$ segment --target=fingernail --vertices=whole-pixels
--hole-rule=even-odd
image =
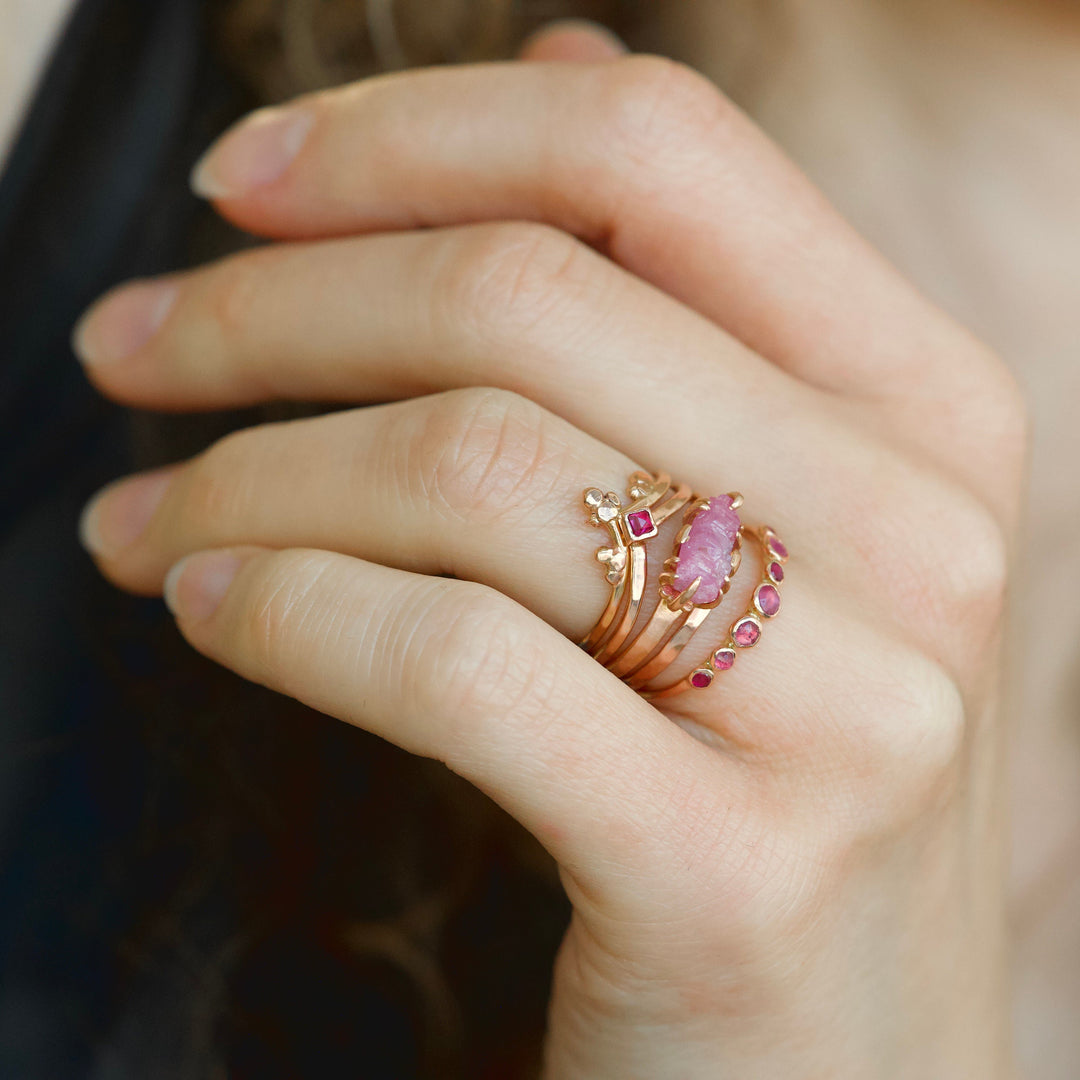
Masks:
[[[165,321],[177,298],[179,291],[178,283],[166,280],[156,280],[129,284],[109,294],[90,308],[80,319],[73,330],[72,345],[76,355],[84,364],[92,365],[126,358],[146,345]]]
[[[94,555],[110,556],[131,545],[142,535],[165,495],[175,471],[175,465],[114,482],[99,491],[84,507],[79,523],[79,537],[83,546]]]
[[[292,106],[261,109],[241,121],[212,145],[195,166],[191,175],[191,187],[196,194],[206,199],[223,199],[240,197],[255,188],[271,183],[280,178],[298,154],[314,122],[314,115],[309,109]]]
[[[530,59],[556,59],[572,61],[596,62],[625,55],[629,51],[626,44],[612,30],[594,21],[582,18],[563,18],[550,23],[531,34],[522,44],[520,52]]]
[[[166,575],[164,586],[164,598],[169,609],[175,617],[198,621],[209,618],[216,610],[240,568],[252,556],[228,551],[213,551],[193,554],[176,563]]]

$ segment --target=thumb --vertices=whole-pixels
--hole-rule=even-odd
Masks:
[[[560,20],[550,24],[529,37],[521,47],[519,57],[524,60],[598,62],[617,58],[628,51],[626,46],[613,32],[598,24],[585,20]]]

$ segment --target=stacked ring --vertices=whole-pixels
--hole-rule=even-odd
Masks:
[[[784,565],[788,558],[788,550],[773,529],[766,526],[756,530],[744,530],[744,535],[752,535],[760,544],[763,555],[763,570],[761,580],[755,589],[748,610],[731,624],[724,642],[711,653],[707,662],[680,680],[667,687],[640,691],[648,700],[657,700],[692,689],[704,689],[711,685],[717,672],[728,670],[733,667],[739,652],[754,647],[761,638],[763,622],[776,616],[780,612],[781,602],[779,586],[785,575]]]
[[[608,665],[612,672],[635,686],[642,685],[667,667],[675,658],[727,592],[741,561],[740,540],[740,523],[736,512],[743,499],[737,492],[714,500],[696,498],[686,510],[683,526],[676,538],[672,556],[667,560],[659,581],[659,603],[652,617],[639,634]],[[713,582],[706,582],[702,573],[690,578],[689,571],[680,577],[679,567],[694,531],[704,520],[719,517],[727,524],[728,535],[719,556],[723,563]]]
[[[638,471],[631,475],[628,488],[631,501],[625,508],[617,494],[590,487],[583,496],[591,524],[608,527],[613,544],[596,552],[613,590],[606,609],[580,646],[645,697],[655,699],[710,686],[717,672],[732,667],[738,650],[752,647],[760,637],[763,620],[777,615],[780,605],[779,585],[789,553],[773,529],[765,526],[753,531],[743,525],[737,512],[743,497],[735,492],[707,499],[691,495],[685,484],[672,489],[669,476]],[[750,609],[730,626],[726,641],[713,652],[708,662],[669,686],[650,690],[646,686],[667,669],[726,595],[742,561],[741,540],[752,535],[763,550],[763,579],[755,589]],[[647,542],[658,535],[660,524],[685,507],[684,520],[658,581],[658,607],[637,634],[633,633],[647,581]]]
[[[611,534],[612,546],[597,550],[596,557],[607,569],[606,576],[613,589],[608,604],[593,630],[579,645],[601,662],[618,652],[636,621],[647,578],[647,557],[644,542],[656,536],[660,525],[690,501],[690,489],[681,484],[663,504],[657,505],[671,490],[670,478],[665,474],[652,475],[639,470],[631,475],[628,489],[631,503],[624,508],[618,494],[594,488],[587,489],[582,500],[590,513],[590,524],[607,526]]]

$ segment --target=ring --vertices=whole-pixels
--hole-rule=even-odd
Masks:
[[[634,685],[641,685],[667,667],[726,594],[741,560],[740,540],[741,524],[737,511],[743,497],[736,492],[713,499],[695,499],[686,510],[683,525],[675,541],[674,550],[659,578],[659,603],[651,619],[637,636],[607,665],[613,673]]]
[[[606,578],[613,588],[609,602],[593,629],[579,645],[602,663],[621,648],[637,617],[647,578],[647,559],[644,542],[656,536],[661,524],[685,505],[692,498],[687,485],[679,485],[666,503],[656,506],[672,489],[668,475],[637,471],[631,475],[628,486],[631,503],[624,508],[618,494],[593,487],[586,490],[583,497],[591,524],[606,526],[611,532],[612,546],[597,550],[596,558],[607,567]]]
[[[627,487],[631,502],[624,507],[618,495],[593,486],[582,497],[592,525],[608,527],[612,544],[595,552],[612,590],[607,607],[580,646],[645,698],[654,700],[711,685],[717,672],[730,669],[739,650],[753,647],[761,637],[762,623],[780,612],[780,586],[789,551],[771,526],[749,529],[737,514],[744,498],[737,492],[706,498],[691,494],[686,484],[672,489],[668,474],[632,473]],[[646,686],[670,666],[725,597],[742,562],[742,540],[752,536],[761,548],[763,573],[747,611],[730,625],[725,641],[710,654],[709,661],[669,686],[651,689]],[[658,578],[658,604],[650,619],[634,634],[648,575],[648,541],[656,539],[661,524],[682,508],[684,520]]]
[[[772,528],[765,526],[757,530],[744,530],[744,535],[753,536],[761,546],[763,557],[762,579],[756,587],[747,611],[731,624],[725,641],[712,651],[708,661],[672,685],[651,691],[638,690],[647,700],[655,700],[671,696],[692,689],[705,689],[711,685],[717,673],[733,667],[739,652],[753,647],[760,641],[764,621],[774,618],[780,612],[781,602],[779,586],[785,576],[784,565],[789,558],[788,550]]]

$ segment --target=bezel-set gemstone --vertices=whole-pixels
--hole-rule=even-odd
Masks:
[[[768,535],[767,544],[772,556],[784,563],[789,558],[789,552],[786,546],[775,533],[769,530]]]
[[[700,668],[691,673],[690,680],[692,686],[697,689],[704,689],[711,685],[714,677],[713,672],[707,668]]]
[[[760,584],[756,590],[754,596],[754,605],[761,614],[768,618],[774,617],[780,610],[781,602],[779,592],[773,584]]]
[[[723,647],[715,652],[713,658],[713,664],[716,669],[721,671],[728,670],[734,665],[737,654],[734,649]]]
[[[768,568],[768,573],[772,581],[776,583],[780,583],[784,580],[785,572],[781,563],[773,561]]]
[[[752,616],[745,616],[736,623],[732,630],[732,639],[739,648],[750,648],[757,644],[761,635],[761,624]]]
[[[626,515],[627,528],[632,541],[646,540],[658,534],[658,530],[650,511],[646,508],[631,512]]]

